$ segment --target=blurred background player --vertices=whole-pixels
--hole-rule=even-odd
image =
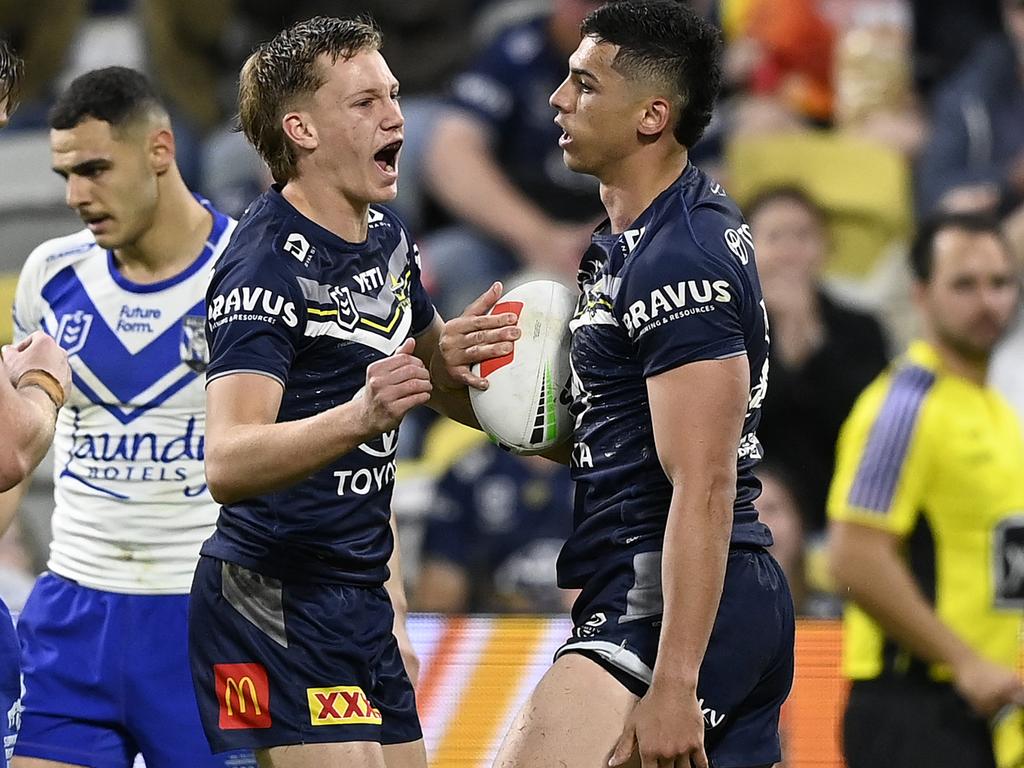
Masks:
[[[551,108],[546,99],[564,77],[565,60],[579,42],[579,25],[585,15],[602,3],[589,0],[553,0],[548,11],[504,29],[451,84],[451,96],[437,120],[424,160],[430,190],[458,221],[422,239],[431,289],[443,314],[452,317],[487,288],[491,282],[519,269],[534,269],[569,280],[575,278],[575,269],[601,211],[595,179],[568,171],[562,162],[557,145],[559,131],[551,121]]]
[[[753,243],[772,336],[769,356],[772,383],[762,405],[762,417],[757,434],[769,458],[799,481],[794,487],[805,513],[804,526],[811,535],[821,535],[825,526],[825,504],[833,468],[835,443],[841,426],[858,394],[885,367],[888,355],[882,329],[875,318],[841,304],[824,288],[822,276],[830,251],[823,213],[805,192],[795,186],[766,188],[743,208],[753,234]],[[793,439],[794,430],[799,432],[801,439]]]
[[[380,53],[381,32],[368,20],[317,17],[290,27],[256,50],[241,69],[239,115],[245,135],[270,165],[276,184],[250,206],[211,281],[208,318],[211,358],[207,381],[210,424],[206,463],[211,490],[222,506],[215,534],[204,544],[192,591],[190,648],[193,675],[207,736],[216,751],[242,746],[257,748],[262,765],[298,767],[331,764],[402,768],[425,767],[426,760],[413,690],[394,632],[404,634],[404,595],[390,509],[399,421],[412,407],[428,403],[473,424],[465,388],[451,396],[432,388],[428,369],[443,326],[421,284],[417,249],[399,219],[381,204],[396,197],[404,121],[398,102],[398,84]],[[505,314],[487,322],[504,325],[496,342],[481,348],[484,357],[511,353],[515,315]],[[245,692],[248,709],[232,708],[224,696],[232,690]],[[395,589],[391,600],[383,587],[390,573]]]
[[[557,588],[555,560],[572,527],[572,482],[565,467],[539,456],[515,456],[484,440],[458,460],[438,481],[436,493],[431,501],[421,549],[422,562],[413,602],[415,610],[448,613],[562,613],[570,607],[573,593]]]
[[[204,296],[210,269],[227,242],[235,223],[203,203],[186,188],[175,166],[175,146],[167,115],[144,77],[131,69],[109,68],[81,75],[61,96],[50,113],[53,170],[66,180],[66,202],[87,225],[81,232],[41,244],[28,258],[19,281],[14,314],[16,339],[43,330],[69,352],[75,385],[68,407],[59,414],[56,439],[54,533],[47,573],[40,578],[19,621],[26,694],[15,766],[93,765],[130,766],[141,752],[150,768],[228,765],[228,759],[212,757],[202,734],[188,671],[186,633],[187,595],[200,544],[212,527],[216,512],[203,477],[204,396],[200,374],[207,360],[203,332]],[[3,497],[5,515],[18,504],[19,492]],[[231,765],[253,765],[251,754],[233,756]]]
[[[57,415],[69,392],[71,383],[66,353],[48,335],[35,332],[16,346],[4,346],[0,351],[0,431],[5,435],[0,450],[0,492],[6,491],[24,481],[43,458],[53,438]],[[3,749],[3,765],[9,764],[20,725],[21,702],[20,647],[7,604],[0,600],[0,739]],[[16,107],[23,62],[0,37],[0,129],[6,125],[9,115]],[[7,530],[13,520],[13,510],[2,510],[7,513],[0,519],[0,535]]]
[[[577,488],[574,529],[558,560],[559,585],[583,590],[571,613],[576,628],[510,727],[494,764],[503,768],[643,764],[745,767],[769,766],[780,760],[779,713],[793,675],[793,605],[783,572],[766,550],[772,539],[753,507],[759,488],[752,471],[761,455],[755,432],[767,382],[768,329],[747,226],[723,188],[688,162],[688,151],[707,126],[720,81],[720,35],[690,9],[671,0],[609,4],[586,17],[582,41],[569,60],[569,74],[551,97],[568,169],[597,176],[609,218],[596,232],[579,268],[582,296],[572,324],[572,394],[576,423],[571,464]],[[466,317],[445,326],[453,337],[465,336]],[[446,362],[457,372],[459,356],[446,353]]]
[[[910,255],[916,282],[914,300],[923,322],[924,337],[862,394],[841,433],[835,478],[830,495],[832,566],[837,584],[851,600],[844,621],[844,672],[853,681],[843,729],[843,749],[849,768],[912,766],[995,766],[988,721],[1008,705],[1024,706],[1024,686],[1017,671],[1024,592],[1024,519],[1024,439],[1019,421],[1003,397],[985,384],[990,354],[1019,306],[1019,270],[995,223],[979,215],[947,214],[922,227]],[[1018,712],[1017,746],[1024,749]]]

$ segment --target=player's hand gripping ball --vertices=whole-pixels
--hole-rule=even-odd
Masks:
[[[470,389],[471,404],[482,429],[500,445],[520,455],[541,453],[567,440],[572,433],[572,421],[568,409],[570,323],[576,302],[573,292],[557,281],[537,280],[520,285],[503,296],[488,314],[512,312],[518,316],[518,326],[522,335],[515,341],[512,353],[473,365],[471,373],[489,381],[487,390]]]

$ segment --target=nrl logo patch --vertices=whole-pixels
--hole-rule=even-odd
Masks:
[[[338,311],[337,320],[340,327],[348,331],[354,330],[360,319],[360,315],[355,305],[348,287],[343,287],[335,286],[330,289],[329,294],[330,298],[335,302]]]
[[[81,351],[85,344],[94,318],[92,314],[79,310],[71,314],[65,314],[61,318],[55,339],[58,344],[65,349],[68,355],[72,356]]]
[[[208,344],[205,329],[205,317],[200,315],[187,315],[182,318],[181,334],[179,344],[180,358],[189,368],[198,373],[205,371],[209,361]]]

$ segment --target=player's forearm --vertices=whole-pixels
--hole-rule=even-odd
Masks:
[[[833,525],[830,539],[832,572],[841,596],[851,598],[882,627],[884,632],[921,659],[931,663],[943,663],[955,666],[974,652],[938,617],[921,592],[908,568],[897,552],[895,546],[880,545],[874,536],[877,532],[857,530],[864,527],[851,524]],[[863,535],[872,535],[872,540],[864,541]]]
[[[14,519],[31,482],[31,477],[27,477],[23,480],[6,491],[0,492],[0,537],[5,533]]]
[[[435,386],[428,405],[434,411],[455,421],[480,431],[481,428],[471,405],[467,388],[456,390],[444,390]]]
[[[439,201],[457,216],[516,250],[521,252],[534,234],[546,225],[546,216],[514,186],[496,162],[482,130],[460,117],[449,117],[442,121],[436,132],[432,147],[427,157],[428,178]]]
[[[698,675],[716,617],[723,589],[732,523],[735,492],[735,476],[726,472],[721,480],[695,478],[688,484],[677,482],[674,487],[662,553],[662,575],[664,612],[653,683],[689,689],[696,687]]]
[[[356,405],[350,402],[305,419],[267,424],[236,424],[207,432],[206,469],[207,482],[214,499],[224,504],[267,493],[296,484],[372,437],[363,427]]]
[[[56,418],[56,407],[44,391],[34,386],[26,386],[16,390],[7,378],[6,373],[2,371],[0,385],[0,423],[3,427],[4,438],[0,443],[0,491],[12,488],[29,476],[45,455],[52,441]]]

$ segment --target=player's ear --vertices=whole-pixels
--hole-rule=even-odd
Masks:
[[[161,127],[150,133],[149,146],[150,164],[157,175],[162,175],[174,164],[176,152],[175,141],[173,133],[169,127]]]
[[[304,149],[311,150],[316,149],[319,143],[317,132],[311,121],[308,113],[293,111],[285,114],[282,119],[282,129],[285,135],[291,142]]]
[[[669,128],[672,112],[670,102],[662,97],[654,97],[645,103],[638,125],[638,130],[641,135],[648,136],[656,136]]]

